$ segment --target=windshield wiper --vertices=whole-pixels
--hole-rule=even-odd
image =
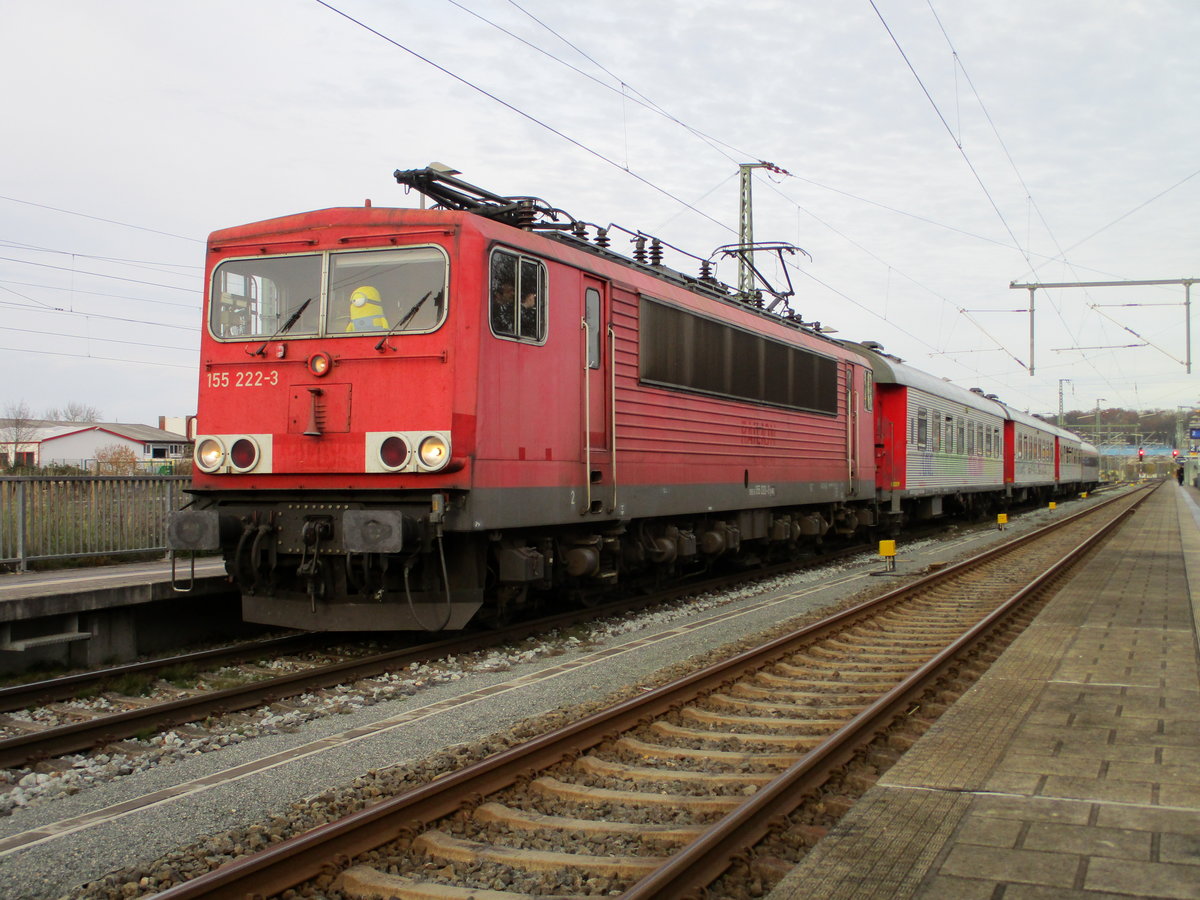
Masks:
[[[388,339],[400,330],[411,321],[424,304],[430,297],[435,295],[435,292],[431,290],[424,295],[397,323],[385,334],[375,346],[375,351],[381,351]],[[440,297],[442,292],[437,290],[436,296]]]
[[[265,349],[270,342],[286,332],[295,325],[306,308],[314,299],[310,297],[302,303],[280,328],[265,341],[254,351],[247,351],[247,354],[256,356],[265,355]]]

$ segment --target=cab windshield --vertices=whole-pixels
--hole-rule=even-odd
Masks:
[[[278,334],[297,311],[303,309],[298,318],[285,332],[290,336],[315,335],[320,318],[318,301],[321,285],[322,257],[317,255],[228,260],[215,270],[210,313],[210,327],[215,337],[231,339],[245,338],[262,339]]]
[[[432,331],[441,324],[444,312],[446,265],[442,252],[432,246],[392,250],[337,253],[331,255],[331,261],[326,319],[326,334]]]
[[[445,318],[447,265],[444,253],[436,247],[404,248],[226,260],[214,272],[209,325],[214,336],[223,339],[261,340],[276,337],[303,337],[433,331]]]

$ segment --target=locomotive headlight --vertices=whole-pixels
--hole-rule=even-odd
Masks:
[[[450,451],[447,439],[441,435],[431,434],[424,437],[420,442],[417,453],[421,466],[429,470],[436,470],[442,468],[449,461]]]
[[[197,443],[195,453],[195,461],[201,470],[210,473],[215,471],[223,464],[225,457],[225,449],[223,445],[218,439],[209,437],[201,440]]]

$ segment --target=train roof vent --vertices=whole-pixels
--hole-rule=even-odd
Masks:
[[[874,341],[863,341],[860,345],[870,350],[880,352],[884,349],[881,343]]]
[[[997,401],[999,402],[998,395],[994,394],[986,394],[986,399]]]
[[[978,387],[974,387],[970,388],[971,392],[983,395],[984,393],[983,389]]]

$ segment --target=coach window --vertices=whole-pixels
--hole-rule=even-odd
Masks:
[[[321,255],[298,255],[292,256],[225,260],[213,272],[208,326],[216,338],[233,340],[260,339],[285,334],[290,337],[315,335],[319,324],[322,260]]]
[[[929,441],[928,415],[926,410],[922,408],[918,408],[917,415],[917,445],[919,450],[925,451],[930,450]]]
[[[491,259],[489,317],[493,332],[498,335],[529,342],[540,342],[544,340],[546,328],[546,267],[538,260],[501,250],[495,250]]]

